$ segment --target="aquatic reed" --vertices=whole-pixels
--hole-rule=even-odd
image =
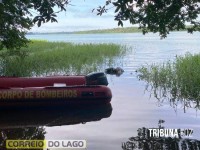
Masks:
[[[168,61],[160,65],[161,64],[154,64],[146,66],[144,66],[138,69],[138,78],[147,82],[147,89],[151,89],[153,91],[153,95],[160,101],[162,101],[167,98],[169,99],[171,104],[173,104],[177,105],[177,103],[182,103],[184,107],[194,107],[199,109],[200,107],[199,103],[200,101],[200,54],[197,54],[193,55],[189,53],[188,53],[184,56],[179,56],[173,61]]]
[[[28,47],[21,50],[27,53],[27,56],[22,58],[15,55],[11,55],[1,58],[0,62],[1,66],[0,71],[1,75],[10,76],[36,76],[58,74],[86,74],[90,72],[97,71],[101,71],[102,67],[111,66],[117,58],[121,57],[125,54],[126,48],[119,45],[113,44],[75,44],[63,42],[50,42],[43,40],[32,40]]]

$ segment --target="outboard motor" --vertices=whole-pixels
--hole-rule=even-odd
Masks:
[[[105,74],[106,73],[100,72],[96,73],[91,73],[86,76],[86,85],[106,85],[107,87],[108,83],[107,78]]]

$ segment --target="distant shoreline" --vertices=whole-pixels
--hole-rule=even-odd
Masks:
[[[109,33],[107,34],[112,33],[142,33],[142,30],[140,29],[137,28],[139,27],[124,27],[126,28],[121,28],[105,29],[89,30],[85,31],[81,31],[67,32],[28,32],[27,35],[42,34],[100,34]],[[187,31],[185,30],[179,30],[182,31]]]
[[[120,28],[106,29],[93,30],[83,31],[78,31],[72,32],[75,34],[91,34],[106,33],[135,33],[142,32],[142,30],[140,29],[137,28],[139,27],[128,27],[124,28]]]
[[[139,30],[138,27],[127,27],[125,28],[120,28],[106,29],[90,30],[85,31],[81,31],[67,32],[28,32],[27,35],[42,34],[92,34],[107,33],[131,33],[142,32],[142,30]]]

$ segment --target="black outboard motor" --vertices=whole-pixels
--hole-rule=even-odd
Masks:
[[[86,85],[106,85],[107,87],[108,83],[107,78],[105,74],[106,73],[100,72],[96,73],[91,73],[86,76]]]

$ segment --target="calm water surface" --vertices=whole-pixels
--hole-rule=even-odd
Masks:
[[[59,125],[48,127],[48,124],[43,123],[46,132],[45,139],[50,140],[86,139],[87,141],[87,146],[89,150],[120,150],[122,142],[126,142],[130,136],[137,136],[137,129],[143,127],[157,127],[158,120],[161,119],[165,120],[164,124],[166,128],[189,128],[194,129],[193,137],[192,138],[200,140],[200,111],[196,111],[195,109],[187,109],[185,114],[181,105],[174,108],[169,103],[165,102],[163,104],[159,104],[155,98],[151,97],[149,92],[145,92],[145,87],[146,83],[139,81],[135,72],[139,66],[154,63],[158,63],[174,59],[176,55],[183,55],[188,51],[192,53],[200,53],[200,33],[196,33],[192,35],[182,32],[173,32],[166,39],[162,40],[155,34],[149,34],[144,36],[139,33],[131,34],[90,34],[84,35],[66,34],[34,35],[29,35],[28,38],[33,39],[45,39],[51,41],[61,41],[77,43],[116,43],[130,47],[132,52],[124,58],[122,67],[124,68],[125,72],[121,77],[108,76],[109,82],[109,86],[112,90],[113,96],[111,103],[112,110],[110,109],[106,115],[98,117],[96,121],[93,121],[96,119],[91,119],[91,122],[81,123],[73,125],[65,125],[68,123],[62,123]],[[90,113],[95,114],[92,110]]]

